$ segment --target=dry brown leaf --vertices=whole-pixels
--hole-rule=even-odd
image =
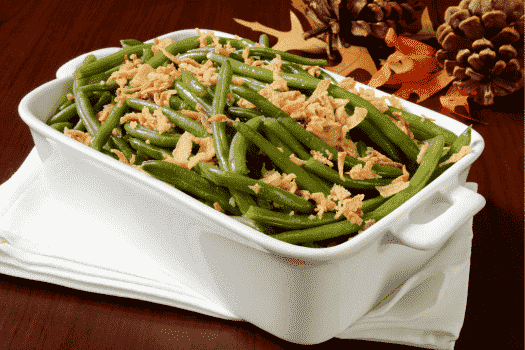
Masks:
[[[299,50],[307,52],[317,53],[325,51],[325,44],[321,39],[313,38],[306,40],[302,37],[304,31],[300,22],[296,15],[290,10],[291,30],[287,32],[280,31],[263,25],[257,22],[250,22],[235,18],[234,21],[255,31],[259,31],[275,37],[278,39],[277,44],[273,48],[280,51]]]
[[[372,76],[378,71],[375,64],[367,49],[363,47],[353,46],[347,47],[349,48],[340,47],[339,51],[342,57],[341,61],[338,65],[331,67],[324,67],[326,69],[343,76],[348,76],[350,73],[359,68],[366,70]]]
[[[411,93],[416,93],[419,97],[418,102],[425,100],[439,91],[449,84],[454,78],[448,76],[438,64],[435,58],[435,49],[416,40],[396,35],[394,29],[389,29],[388,33],[384,40],[388,46],[396,48],[396,52],[389,56],[382,68],[369,80],[368,85],[372,87],[377,87],[385,85],[391,85],[402,86],[393,94],[405,99],[409,97]],[[391,74],[391,69],[400,73]]]

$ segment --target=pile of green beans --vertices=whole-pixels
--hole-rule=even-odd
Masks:
[[[258,92],[274,80],[274,73],[270,70],[245,64],[241,56],[244,49],[250,45],[250,56],[269,61],[279,55],[283,61],[281,77],[287,81],[288,87],[310,95],[322,80],[309,74],[302,66],[322,66],[328,63],[324,60],[315,60],[271,49],[268,37],[262,34],[258,45],[247,39],[218,39],[222,46],[229,41],[236,50],[229,57],[214,52],[212,37],[207,37],[208,46],[200,47],[200,38],[196,36],[177,41],[166,47],[166,52],[201,63],[211,60],[218,73],[217,83],[210,86],[204,84],[189,70],[183,70],[170,88],[178,92],[169,98],[169,107],[160,106],[148,99],[129,97],[119,106],[115,102],[117,82],[100,84],[101,80],[105,81],[133,54],[141,57],[141,62],[155,68],[172,63],[163,52],[153,53],[152,46],[135,39],[121,40],[122,50],[98,60],[91,54],[76,71],[71,92],[74,98],[67,99],[45,122],[61,133],[67,128],[87,132],[91,137],[90,147],[116,159],[119,150],[127,160],[152,176],[192,196],[203,203],[228,215],[239,216],[251,227],[284,242],[307,247],[325,247],[344,242],[358,233],[368,220],[380,220],[402,204],[453,165],[438,166],[471,142],[471,127],[458,136],[428,120],[392,107],[384,114],[366,100],[339,87],[332,82],[327,91],[331,97],[349,100],[345,108],[350,115],[356,107],[367,108],[367,116],[350,135],[361,157],[365,156],[368,147],[372,147],[397,162],[405,161],[410,173],[409,187],[387,198],[380,197],[377,187],[388,185],[402,173],[401,168],[376,164],[371,169],[382,178],[355,180],[346,175],[340,176],[337,170],[337,149],[309,132],[288,114]],[[333,212],[326,212],[319,218],[315,201],[262,181],[266,169],[296,175],[294,180],[301,190],[329,196],[334,185],[341,185],[354,195],[365,194],[361,209],[362,223],[356,224]],[[185,131],[197,138],[211,138],[216,152],[212,161],[201,161],[190,169],[164,160],[167,155],[171,155]],[[160,110],[175,127],[163,133],[130,121],[120,123],[121,118],[130,112],[142,111],[145,107],[151,112]],[[399,129],[389,117],[395,118],[399,114],[428,147],[421,162],[417,162],[419,145]],[[231,122],[211,121],[207,126],[185,115],[181,110],[189,110],[210,116],[225,115]],[[365,161],[346,155],[343,166],[345,172],[357,165],[365,165]],[[102,123],[96,115],[109,103],[116,104]],[[312,156],[315,151],[333,160],[333,167],[323,164]],[[243,98],[256,108],[243,108],[237,103]],[[194,143],[191,153],[195,155],[200,148]],[[241,86],[232,82],[239,78],[244,79]],[[323,72],[322,78],[330,77]]]

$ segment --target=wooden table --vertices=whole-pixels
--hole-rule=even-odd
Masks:
[[[4,1],[0,26],[0,105],[2,109],[0,120],[0,184],[4,182],[17,170],[34,146],[29,130],[18,116],[17,107],[23,96],[43,83],[54,79],[56,70],[65,62],[85,52],[118,45],[120,39],[131,38],[146,40],[171,31],[196,27],[231,32],[257,41],[259,34],[235,23],[232,17],[258,22],[285,32],[290,26],[288,1],[252,2],[241,0],[203,0],[182,2],[116,1],[93,2],[53,1]],[[294,346],[247,323],[222,320],[179,309],[146,302],[85,292],[51,284],[9,276],[0,273],[0,349],[166,349],[170,348],[263,349],[289,348]],[[496,106],[484,108],[472,105],[472,116],[487,124],[473,123],[486,142],[484,153],[472,167],[468,180],[479,183],[479,191],[487,200],[487,205],[475,218],[468,303],[464,325],[455,349],[485,348],[523,349],[523,262],[522,189],[523,89],[512,96],[502,99]],[[362,349],[408,349],[403,345],[333,339],[310,348],[358,347]],[[450,116],[440,106],[436,96],[421,104]]]

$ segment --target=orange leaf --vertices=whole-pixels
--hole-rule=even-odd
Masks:
[[[419,96],[418,102],[425,100],[439,91],[449,84],[453,79],[447,75],[438,65],[435,56],[436,50],[430,46],[422,43],[416,40],[396,35],[394,30],[390,28],[387,33],[385,40],[388,46],[395,46],[396,52],[389,56],[386,62],[378,72],[374,74],[368,83],[369,86],[375,87],[400,84],[401,86],[394,95],[404,98],[408,98],[412,92]],[[396,74],[391,74],[392,69]]]

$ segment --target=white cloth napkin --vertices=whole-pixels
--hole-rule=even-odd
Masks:
[[[68,169],[62,169],[60,160],[50,158],[43,164],[34,148],[23,165],[12,178],[0,186],[0,273],[58,284],[77,289],[111,295],[134,298],[177,307],[225,319],[242,320],[217,299],[203,295],[185,285],[183,280],[177,280],[137,242],[107,233],[108,228],[119,223],[99,220],[101,213],[95,214],[96,210],[82,210],[92,201],[96,201],[99,192],[74,198],[68,190],[61,191],[61,187],[78,186]],[[337,338],[362,339],[403,344],[434,349],[453,349],[463,324],[467,295],[472,235],[472,219],[458,229],[426,266],[402,284],[385,299],[380,302],[361,319],[342,332]],[[468,188],[477,192],[476,183],[467,183]]]

